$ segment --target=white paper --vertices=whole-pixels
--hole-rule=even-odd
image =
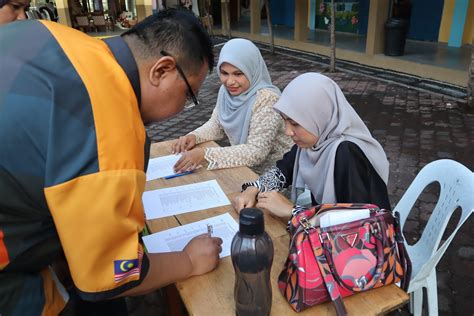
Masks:
[[[212,236],[219,237],[223,240],[222,251],[220,254],[220,258],[222,258],[230,255],[230,250],[232,239],[238,230],[238,223],[233,219],[229,213],[226,213],[221,215],[185,225],[149,235],[142,238],[148,252],[153,253],[166,252],[181,251],[193,237],[207,232],[207,223],[213,226],[213,232]]]
[[[347,210],[329,211],[320,216],[320,228],[341,224],[347,223],[361,219],[365,219],[370,217],[370,209],[360,209],[356,210]]]
[[[168,188],[149,191],[144,192],[142,198],[145,210],[147,220],[159,218],[195,211],[222,206],[231,204],[216,180],[208,181]]]
[[[146,174],[146,180],[148,181],[176,174],[174,173],[173,167],[176,163],[181,157],[181,154],[177,155],[170,155],[149,159],[148,166]]]

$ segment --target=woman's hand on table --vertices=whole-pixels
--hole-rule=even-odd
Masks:
[[[195,148],[188,151],[183,152],[181,157],[176,163],[173,168],[176,173],[180,173],[188,171],[192,171],[202,166],[202,162],[204,161],[205,153],[205,148]]]
[[[184,152],[193,148],[196,144],[196,136],[192,134],[187,134],[187,135],[179,137],[179,139],[174,143],[173,144],[171,150],[172,154],[176,154],[179,153]]]
[[[257,202],[257,196],[259,192],[258,188],[253,186],[249,186],[243,192],[239,194],[232,200],[232,204],[235,210],[239,213],[244,208],[248,208],[255,207],[255,206]]]
[[[257,197],[257,202],[256,206],[259,208],[264,208],[266,209],[275,215],[279,217],[289,217],[294,204],[283,195],[276,191],[271,191],[267,192],[260,192]]]
[[[208,272],[212,270],[216,267],[219,262],[219,254],[222,250],[222,239],[218,237],[210,237],[207,233],[195,237],[186,245],[183,251],[187,254],[192,265],[192,271],[190,276],[200,275]]]

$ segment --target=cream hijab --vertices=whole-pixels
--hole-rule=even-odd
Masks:
[[[338,146],[343,141],[351,141],[359,146],[383,181],[387,184],[389,171],[389,164],[382,146],[372,137],[368,129],[361,119],[348,102],[337,84],[329,78],[317,73],[306,73],[295,78],[284,90],[279,100],[274,106],[275,110],[286,115],[311,133],[319,137],[318,142],[311,148],[306,149],[298,148],[294,169],[292,189],[292,199],[296,201],[296,190],[303,188],[307,185],[318,203],[336,203],[334,180],[334,173],[335,157]]]
[[[217,68],[218,76],[220,73],[220,66],[225,62],[230,64],[242,71],[250,83],[249,89],[237,96],[232,96],[222,84],[220,87],[217,100],[218,114],[219,121],[228,136],[230,140],[231,144],[242,144],[246,142],[249,130],[253,106],[258,90],[263,89],[270,89],[280,96],[280,90],[272,84],[270,76],[265,63],[258,48],[249,40],[239,38],[228,41],[223,47],[220,53]]]

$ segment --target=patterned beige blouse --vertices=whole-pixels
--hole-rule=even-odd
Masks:
[[[242,166],[247,166],[252,168],[256,173],[261,174],[274,165],[277,160],[281,159],[284,153],[290,150],[292,143],[292,139],[284,134],[284,122],[280,115],[273,110],[272,106],[278,99],[278,95],[269,90],[263,89],[258,91],[253,108],[247,140],[245,144],[233,144],[231,141],[231,146],[226,147],[206,148],[205,158],[208,163],[209,170]],[[210,119],[202,126],[190,133],[195,135],[197,144],[207,141],[215,140],[219,140],[227,136],[218,119],[218,110],[216,106],[213,112]]]

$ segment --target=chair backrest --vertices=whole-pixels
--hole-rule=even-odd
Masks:
[[[427,186],[434,182],[438,182],[440,186],[439,198],[424,230],[421,237],[415,245],[407,245],[407,249],[410,255],[415,254],[417,258],[424,258],[426,261],[431,260],[429,266],[423,266],[422,269],[428,272],[438,263],[460,227],[474,211],[474,175],[470,169],[455,161],[447,159],[432,162],[426,165],[419,173],[411,184],[394,209],[400,213],[401,226],[403,227],[410,211],[420,195]],[[447,225],[452,215],[457,208],[461,208],[462,213],[456,228],[446,240],[440,248],[439,245]],[[419,271],[416,271],[414,266],[414,278]]]
[[[92,16],[93,22],[95,26],[105,26],[106,24],[105,16],[103,14],[99,15],[97,15],[93,14]]]
[[[89,26],[89,19],[87,15],[77,15],[75,18],[78,25],[79,26]]]
[[[30,8],[31,13],[32,12],[35,19],[43,19],[43,17],[40,12],[36,9],[34,8]]]
[[[45,17],[45,19],[52,21],[54,16],[53,11],[52,11],[47,7],[43,5],[44,6],[40,6],[39,9],[40,13],[44,15]]]
[[[35,19],[35,17],[31,11],[26,11],[25,14],[26,12],[27,19]]]

